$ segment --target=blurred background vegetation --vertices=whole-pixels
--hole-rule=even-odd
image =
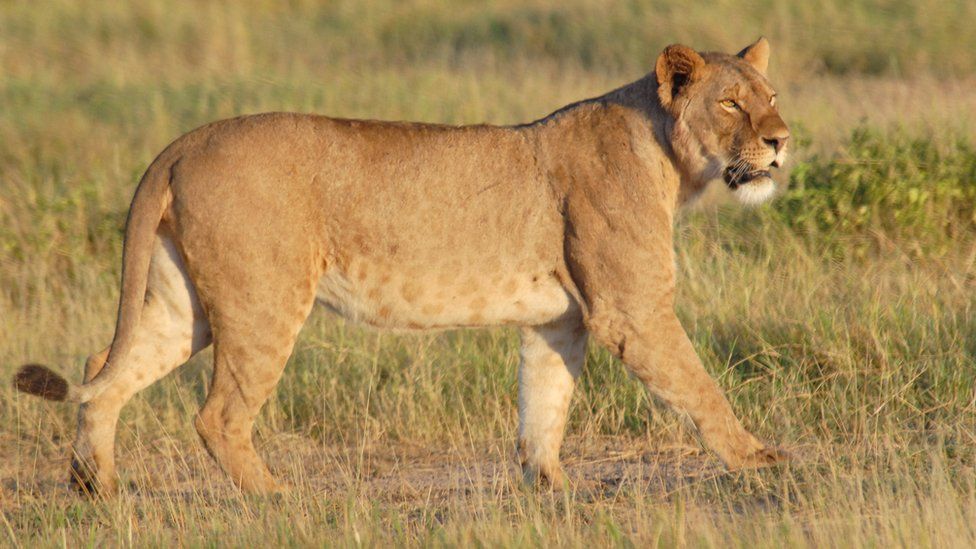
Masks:
[[[976,2],[961,0],[686,1],[502,0],[493,2],[413,0],[108,2],[48,0],[0,2],[0,374],[30,359],[58,365],[79,379],[84,358],[109,341],[114,324],[123,223],[135,183],[154,155],[176,136],[214,119],[270,110],[295,110],[347,117],[504,124],[533,120],[575,100],[600,94],[648,73],[663,46],[680,41],[701,50],[737,51],[763,34],[772,42],[771,80],[779,90],[780,106],[796,137],[778,201],[756,209],[729,209],[720,186],[680,220],[678,311],[710,371],[715,374],[749,427],[804,456],[791,472],[734,485],[700,489],[663,501],[633,496],[572,502],[572,511],[521,507],[499,497],[448,504],[442,519],[378,507],[353,490],[340,510],[284,507],[306,515],[281,530],[273,508],[246,513],[218,502],[193,511],[174,504],[128,499],[106,512],[64,502],[60,481],[75,411],[19,397],[7,385],[0,389],[0,471],[4,525],[13,540],[67,539],[85,543],[188,540],[211,544],[218,534],[240,542],[302,542],[288,528],[327,532],[354,544],[365,540],[569,544],[627,538],[679,543],[693,526],[706,546],[731,538],[750,545],[849,541],[853,545],[908,544],[926,534],[934,545],[965,545],[976,536],[976,391],[976,321],[971,297],[976,286]],[[258,433],[272,447],[291,433],[325,444],[500,448],[496,459],[509,461],[515,426],[516,333],[504,330],[428,335],[391,335],[364,331],[317,310],[305,331],[275,399],[263,412]],[[571,436],[622,436],[646,451],[674,441],[695,442],[678,417],[660,407],[602,351],[593,349],[573,407]],[[205,355],[137,398],[122,415],[121,455],[160,452],[145,441],[175,440],[185,452],[200,452],[189,421],[202,399],[208,367]],[[163,473],[122,459],[122,469],[139,487]],[[135,512],[144,523],[136,538],[119,537]],[[240,527],[255,522],[278,534],[269,538]],[[299,493],[322,498],[320,486],[299,484]],[[179,478],[201,473],[192,466],[164,473]],[[536,537],[518,537],[527,522]]]

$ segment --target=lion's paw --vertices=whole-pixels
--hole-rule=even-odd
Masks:
[[[784,449],[773,447],[763,447],[745,458],[739,468],[758,468],[767,467],[787,462],[793,459],[791,454]]]

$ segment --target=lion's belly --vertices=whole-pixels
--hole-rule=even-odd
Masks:
[[[345,318],[378,327],[401,329],[444,329],[466,327],[506,325],[536,325],[551,321],[565,314],[576,305],[552,273],[531,272],[515,273],[471,273],[443,271],[435,273],[426,273],[421,270],[405,273],[396,273],[378,266],[363,263],[349,268],[332,267],[319,281],[317,296],[319,302]]]

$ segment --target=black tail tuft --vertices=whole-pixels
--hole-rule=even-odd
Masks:
[[[18,371],[13,379],[15,387],[20,391],[54,401],[63,401],[67,398],[69,386],[66,380],[61,376],[45,366],[36,364],[25,364]]]

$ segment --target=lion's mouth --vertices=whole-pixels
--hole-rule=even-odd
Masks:
[[[729,166],[723,171],[723,178],[731,190],[734,190],[740,186],[756,180],[772,177],[770,171],[761,169],[752,171],[734,170]]]

